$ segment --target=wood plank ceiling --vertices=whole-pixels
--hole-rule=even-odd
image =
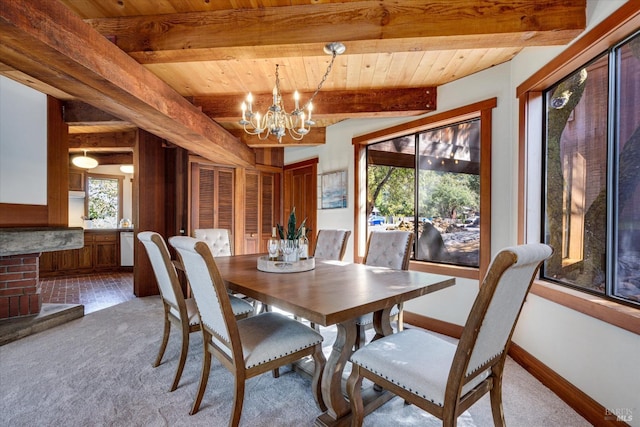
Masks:
[[[304,101],[314,92],[331,58],[322,51],[327,42],[339,41],[345,44],[347,52],[337,57],[330,75],[314,103],[314,117],[320,128],[351,117],[412,116],[436,109],[436,87],[510,60],[524,47],[567,44],[586,27],[586,0],[434,0],[386,1],[292,0],[80,0],[40,1],[43,5],[16,6],[11,0],[0,0],[0,37],[13,40],[6,49],[0,48],[1,73],[61,99],[84,102],[115,116],[116,120],[98,121],[99,130],[139,126],[174,143],[202,153],[211,141],[227,149],[235,147],[227,130],[251,147],[267,146],[239,130],[240,105],[247,93],[252,91],[259,109],[266,109],[270,102],[277,63],[285,106],[292,109],[291,93],[298,89]],[[33,61],[51,61],[51,56],[80,66],[72,72],[54,60],[49,70]],[[307,144],[324,143],[324,132],[314,129],[303,141]],[[91,122],[79,118],[73,132],[92,131]],[[195,143],[186,143],[179,133],[200,134]],[[232,161],[243,164],[252,160],[241,151]],[[39,30],[15,20],[39,20]],[[107,88],[86,81],[105,78],[111,87]],[[106,40],[116,45],[123,58],[104,44]],[[202,116],[213,119],[215,126],[206,125]],[[100,62],[92,56],[101,54],[109,63]],[[104,36],[105,40],[93,40],[92,32]],[[176,121],[174,126],[158,123],[163,120]],[[115,93],[118,87],[134,96]],[[176,95],[187,101],[189,106],[176,99]],[[210,133],[229,135],[211,138]],[[28,12],[37,16],[19,18]],[[168,105],[179,112],[165,110]],[[27,42],[14,41],[22,36]],[[87,25],[83,29],[74,20]]]

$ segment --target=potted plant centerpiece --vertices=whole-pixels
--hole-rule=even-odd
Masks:
[[[297,262],[299,258],[298,245],[300,239],[305,229],[306,217],[302,222],[299,227],[296,227],[296,221],[295,208],[294,206],[290,214],[286,231],[282,225],[278,224],[276,225],[279,236],[281,240],[281,249],[284,262]]]

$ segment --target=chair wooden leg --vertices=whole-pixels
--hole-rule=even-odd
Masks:
[[[191,409],[190,414],[191,416],[198,412],[207,384],[209,376],[211,363],[211,354],[207,348],[207,339],[210,339],[210,335],[208,338],[203,332],[203,342],[204,352],[202,366],[202,370],[198,389],[197,394]]]
[[[504,427],[505,425],[504,415],[502,403],[502,375],[497,375],[494,379],[493,386],[490,391],[490,398],[491,408],[495,427]]]
[[[363,378],[359,374],[359,366],[353,365],[352,371],[347,381],[347,391],[351,407],[352,414],[351,419],[351,427],[359,427],[363,425],[364,411],[364,407],[362,397],[362,382]]]
[[[168,316],[167,310],[165,307],[164,321],[164,325],[163,336],[159,351],[155,361],[153,365],[154,368],[160,365],[163,356],[167,345],[170,333],[171,325]]]
[[[398,306],[399,311],[397,315],[397,332],[399,332],[403,331],[404,327],[403,322],[404,316],[403,303],[399,303]]]
[[[273,378],[279,378],[279,368],[276,368],[272,370],[272,374]]]
[[[235,393],[233,405],[232,415],[230,419],[229,426],[232,427],[238,427],[240,420],[243,406],[245,383],[245,377],[240,378],[236,372],[235,381]]]
[[[177,368],[173,383],[170,391],[173,391],[177,389],[185,364],[188,351],[189,343],[189,329],[188,325],[183,324],[182,331],[182,342],[181,351]]]

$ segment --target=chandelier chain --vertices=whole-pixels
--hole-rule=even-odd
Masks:
[[[323,77],[322,78],[313,94],[305,104],[303,107],[303,109],[307,108],[309,104],[313,101],[316,95],[318,94],[331,71],[334,61],[337,55],[335,49],[332,53],[332,58]]]

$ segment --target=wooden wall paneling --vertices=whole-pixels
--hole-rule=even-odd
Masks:
[[[64,122],[62,114],[62,104],[59,100],[47,95],[47,117],[48,121],[47,130],[48,134],[47,171],[47,182],[48,226],[68,226],[68,190],[69,174],[68,139],[68,125]]]
[[[165,160],[163,146],[163,140],[143,130],[139,130],[134,156],[134,166],[135,170],[133,190],[133,220],[136,231],[156,231],[162,234],[166,229],[165,213],[166,209]],[[159,293],[152,268],[142,244],[135,238],[134,258],[134,294],[139,297],[154,295]]]
[[[176,147],[175,157],[176,177],[175,187],[176,203],[176,208],[175,229],[178,234],[186,234],[188,229],[188,205],[189,201],[188,192],[188,151],[182,148]]]
[[[188,231],[188,170],[189,164],[187,151],[179,147],[171,145],[165,148],[165,187],[167,207],[165,214],[165,223],[166,229],[163,234],[168,237],[179,235],[187,235]],[[177,255],[174,249],[168,244],[172,258],[175,258]]]
[[[32,205],[18,204],[0,203],[0,227],[14,227],[37,226],[48,226],[48,205]]]
[[[256,153],[256,164],[281,168],[284,166],[284,148],[268,147],[270,148],[254,148],[254,152]]]

